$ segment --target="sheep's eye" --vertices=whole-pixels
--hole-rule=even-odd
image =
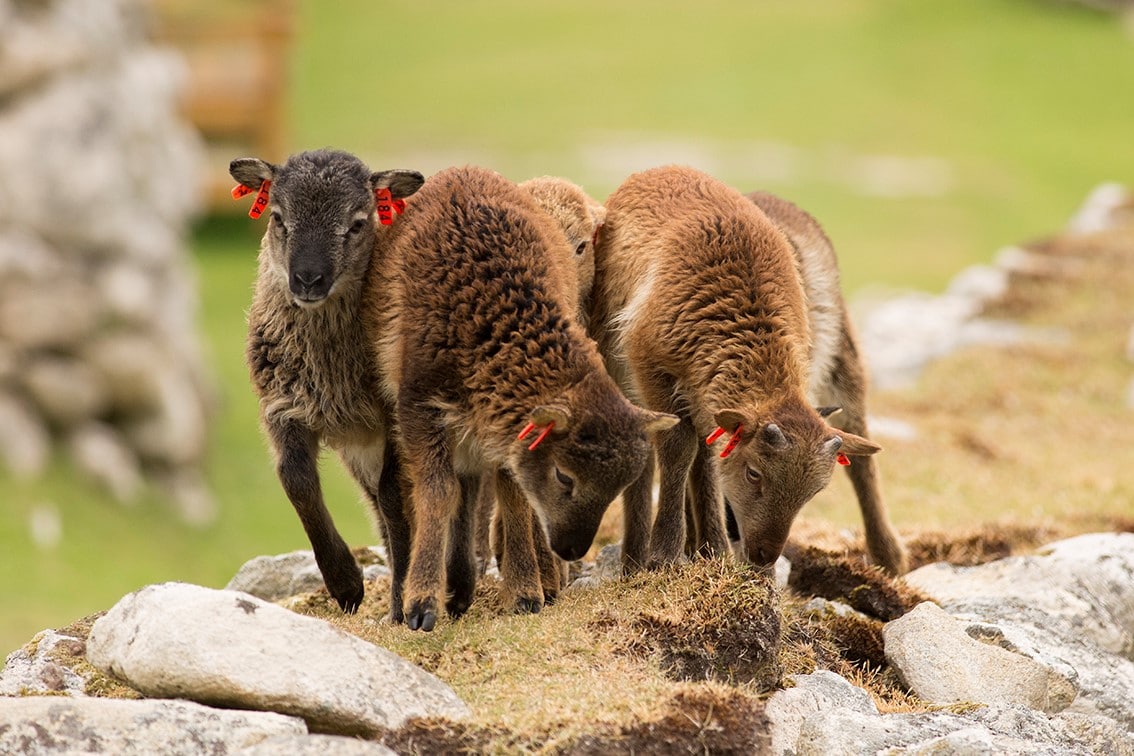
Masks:
[[[361,232],[364,228],[366,224],[366,219],[358,219],[352,224],[348,230],[348,234],[355,235]]]
[[[271,219],[272,221],[282,234],[286,236],[287,232],[286,226],[284,224],[282,218],[282,214],[277,211],[273,211],[271,214]]]
[[[745,468],[745,476],[747,481],[755,486],[760,483],[762,478],[760,472],[749,466]]]
[[[575,254],[578,256],[584,254],[586,247],[587,242],[584,241],[579,243],[575,250]]]
[[[572,490],[574,482],[572,478],[564,473],[557,467],[555,467],[555,476],[559,483],[569,490]]]

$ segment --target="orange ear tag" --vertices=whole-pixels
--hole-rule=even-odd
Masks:
[[[543,428],[532,443],[528,447],[528,451],[534,451],[540,444],[550,433],[553,428],[555,423],[553,421]],[[517,435],[517,440],[523,440],[537,427],[535,423],[529,422],[521,432]]]
[[[405,204],[404,200],[400,199],[393,199],[389,187],[375,190],[376,209],[381,225],[391,225],[393,221],[393,214],[404,212]]]
[[[850,466],[851,462],[848,456],[841,452],[837,454],[836,461],[839,465],[844,466]]]
[[[249,217],[253,219],[257,219],[261,216],[269,201],[269,192],[271,181],[266,179],[262,184],[258,193],[249,212]]]
[[[234,200],[238,200],[249,194],[253,193],[254,190],[242,184],[238,184],[232,188],[231,195]]]

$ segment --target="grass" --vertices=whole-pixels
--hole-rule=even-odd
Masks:
[[[1022,0],[959,0],[942,7],[905,0],[829,0],[820,10],[781,0],[758,3],[598,2],[374,3],[346,0],[338,4],[300,3],[291,91],[292,141],[295,149],[333,144],[365,155],[374,167],[406,166],[430,172],[450,163],[483,162],[518,180],[546,172],[572,176],[601,198],[630,170],[668,161],[696,162],[741,188],[769,188],[801,203],[823,221],[840,251],[845,287],[852,294],[867,287],[940,289],[964,265],[987,260],[999,246],[1046,234],[1060,226],[1091,187],[1106,179],[1132,180],[1127,147],[1133,117],[1119,93],[1134,91],[1134,46],[1114,18],[1064,4]],[[182,527],[166,503],[152,493],[126,509],[78,479],[62,459],[41,482],[18,481],[0,472],[0,590],[10,610],[0,613],[0,652],[16,646],[38,631],[102,608],[142,584],[175,579],[221,587],[247,557],[305,547],[306,539],[275,479],[259,430],[242,358],[244,311],[249,303],[258,225],[243,218],[204,221],[194,232],[202,334],[221,396],[207,470],[221,509],[217,523],[201,532]],[[1118,351],[1123,310],[1116,309],[1106,328],[1084,328],[1085,353],[1072,346],[1020,349],[1000,357],[974,351],[932,369],[917,390],[874,398],[875,412],[916,420],[923,436],[915,442],[888,442],[882,461],[891,507],[898,525],[948,528],[999,519],[1103,518],[1129,501],[1134,484],[1111,460],[1123,443],[1111,399],[1126,378]],[[324,465],[327,499],[340,528],[350,543],[372,542],[373,530],[353,488],[333,461]],[[868,185],[871,157],[896,156],[917,165],[913,189],[891,196]],[[854,528],[858,521],[848,488],[840,481],[804,511],[810,520]],[[63,529],[59,546],[42,551],[28,538],[28,515],[46,503],[60,512]],[[1062,433],[1078,426],[1099,430],[1100,451],[1064,465]],[[1088,359],[1090,370],[1071,385],[1068,376]]]

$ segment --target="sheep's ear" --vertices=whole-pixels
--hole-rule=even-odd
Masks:
[[[607,213],[606,208],[601,205],[594,204],[589,207],[592,224],[596,230],[604,224]]]
[[[646,433],[654,433],[670,429],[679,423],[680,419],[675,415],[638,408],[639,413],[643,423],[643,427]]]
[[[571,422],[571,412],[565,407],[554,405],[543,405],[533,410],[530,416],[530,422],[539,427],[546,426],[551,423],[555,423],[555,431],[559,432],[563,432],[569,429]]]
[[[735,433],[738,426],[742,425],[751,428],[752,424],[748,420],[744,413],[737,410],[726,409],[716,413],[714,420],[718,426],[727,433]]]
[[[372,190],[389,189],[393,199],[401,199],[413,195],[424,183],[424,176],[420,172],[400,169],[394,169],[371,173],[370,182]]]
[[[278,167],[259,158],[238,158],[231,161],[229,168],[230,175],[238,182],[249,189],[258,190],[264,181],[273,180]]]
[[[853,456],[870,456],[882,450],[882,447],[874,442],[864,437],[860,436],[837,429],[833,430],[843,443],[839,449],[842,453]]]

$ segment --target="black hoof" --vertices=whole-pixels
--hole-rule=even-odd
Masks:
[[[543,604],[541,600],[537,598],[521,597],[517,599],[515,611],[519,614],[536,614],[540,612]]]
[[[332,587],[328,586],[329,591],[344,613],[351,614],[356,613],[362,602],[364,595],[364,590],[360,579],[357,585],[353,584],[345,588],[341,586]]]
[[[454,619],[458,619],[466,613],[469,608],[471,602],[467,599],[463,599],[452,598],[446,604],[446,610],[449,616]]]
[[[436,623],[437,615],[432,598],[426,600],[414,602],[411,606],[409,611],[406,615],[406,622],[410,630],[422,630],[426,632],[432,631]]]

